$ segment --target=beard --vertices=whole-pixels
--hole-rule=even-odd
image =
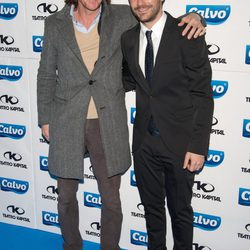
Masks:
[[[144,5],[137,7],[133,9],[132,10],[134,14],[140,22],[145,23],[151,22],[155,20],[161,10],[161,4],[155,6],[151,5]]]

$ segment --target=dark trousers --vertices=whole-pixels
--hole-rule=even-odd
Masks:
[[[119,250],[119,244],[122,220],[122,215],[119,191],[121,178],[120,176],[116,176],[109,178],[107,176],[107,171],[105,157],[102,144],[98,119],[92,119],[86,121],[85,140],[85,144],[89,152],[94,174],[97,180],[98,188],[102,200],[101,215],[101,250]],[[62,235],[64,239],[64,250],[82,250],[82,240],[79,229],[79,217],[78,202],[76,197],[76,193],[78,189],[79,180],[58,178],[58,190],[59,192],[58,207],[59,220],[61,228]]]
[[[192,250],[193,230],[193,211],[191,206],[192,190],[194,179],[194,174],[188,171],[183,169],[184,157],[180,157],[169,151],[162,141],[160,136],[152,136],[151,134],[147,133],[143,143],[139,149],[134,152],[134,164],[136,180],[140,195],[145,211],[146,224],[148,236],[148,250],[166,250],[166,223],[165,202],[165,198],[167,198],[167,205],[171,219],[174,242],[174,250]]]

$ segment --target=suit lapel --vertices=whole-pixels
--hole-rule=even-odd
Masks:
[[[137,79],[137,83],[140,84],[143,89],[148,93],[150,93],[150,90],[149,85],[144,76],[140,66],[139,63],[139,54],[140,28],[140,24],[138,24],[133,30],[133,31],[131,34],[129,41],[130,41],[130,45],[128,49],[129,55],[128,53],[128,58],[132,58],[131,60],[131,62],[132,60],[130,69],[135,71],[135,73],[133,73],[134,77]]]
[[[173,23],[173,18],[168,12],[167,14],[167,18],[166,23],[164,27],[161,39],[159,46],[158,52],[156,57],[154,69],[153,74],[153,80],[151,81],[155,82],[156,77],[159,77],[157,70],[158,69],[162,67],[161,63],[168,55],[169,44],[169,40],[168,36],[171,31],[171,30]],[[154,85],[155,84],[152,84],[152,88]]]
[[[81,64],[83,68],[83,73],[86,77],[86,74],[89,75],[89,73],[83,61],[79,47],[76,40],[75,33],[73,25],[72,18],[70,15],[70,7],[66,5],[58,15],[57,18],[58,22],[57,23],[58,29],[61,34],[61,39],[63,39],[74,54]]]

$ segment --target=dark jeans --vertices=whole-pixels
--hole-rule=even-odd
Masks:
[[[193,228],[193,211],[191,206],[192,190],[194,179],[194,174],[188,171],[183,169],[184,157],[180,157],[169,151],[162,141],[160,135],[153,136],[147,133],[143,143],[139,149],[134,152],[134,164],[136,180],[140,195],[145,211],[146,224],[148,236],[148,250],[166,250],[166,225],[165,202],[165,198],[167,198],[167,205],[171,219],[174,242],[174,250],[192,250]]]
[[[121,178],[120,176],[116,176],[109,178],[107,176],[107,171],[105,157],[103,150],[98,119],[92,119],[86,121],[85,140],[85,144],[89,152],[94,174],[97,180],[98,188],[102,200],[101,215],[101,250],[120,250],[119,244],[122,220],[122,215],[119,191]],[[59,219],[62,235],[64,239],[64,250],[82,250],[82,240],[79,229],[79,217],[78,202],[76,197],[76,193],[78,189],[79,180],[58,178],[58,189],[59,193],[58,208]]]

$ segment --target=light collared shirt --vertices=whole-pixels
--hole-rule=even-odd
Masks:
[[[80,32],[85,33],[87,33],[91,31],[99,21],[100,19],[101,11],[102,7],[100,6],[98,15],[96,17],[89,28],[88,29],[81,23],[77,21],[74,15],[74,5],[71,5],[70,14],[71,15],[74,27],[75,28]]]
[[[167,15],[164,11],[160,19],[155,23],[151,29],[152,33],[151,35],[152,39],[154,55],[154,65],[155,63],[155,62],[159,47],[163,31],[167,19]],[[147,27],[141,23],[140,24],[141,28],[140,31],[140,35],[139,54],[139,64],[144,75],[145,77],[145,53],[147,44],[146,31],[150,30]]]

